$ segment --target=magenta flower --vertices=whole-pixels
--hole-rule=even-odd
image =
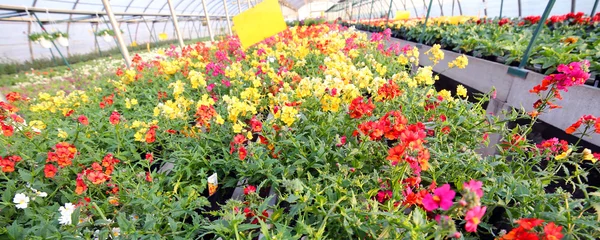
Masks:
[[[391,199],[392,195],[392,191],[390,190],[380,190],[377,195],[377,201],[383,204],[384,203],[390,199]]]
[[[481,219],[485,213],[487,207],[477,206],[471,209],[466,213],[465,218],[466,222],[465,229],[469,232],[476,232],[478,224],[481,222]]]
[[[345,145],[347,139],[346,136],[341,136],[336,145],[337,147],[341,147],[341,146]]]
[[[482,184],[484,184],[480,181],[473,180],[473,179],[468,182],[465,182],[463,186],[463,190],[464,190],[476,193],[476,194],[480,199],[483,195]]]
[[[450,184],[444,184],[444,185],[434,190],[434,194],[429,194],[424,197],[422,201],[424,208],[428,211],[432,211],[436,209],[440,208],[444,210],[448,210],[453,204],[453,200],[456,193],[450,189]]]

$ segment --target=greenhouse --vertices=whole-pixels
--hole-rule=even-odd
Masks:
[[[476,239],[513,240],[600,239],[600,15],[597,11],[599,0],[168,0],[0,0],[0,99],[0,239]]]

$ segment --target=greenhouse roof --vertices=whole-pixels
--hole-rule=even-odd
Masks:
[[[0,0],[0,21],[30,21],[32,17],[30,13],[36,12],[39,18],[47,21],[66,22],[64,21],[75,22],[81,21],[88,22],[99,21],[97,15],[101,16],[106,14],[104,7],[101,1],[93,0],[25,0],[21,1],[17,4],[12,0]],[[114,14],[119,18],[118,21],[132,21],[136,19],[146,21],[161,21],[163,18],[171,16],[170,9],[166,0],[112,0],[110,3]],[[230,17],[234,16],[246,9],[255,5],[259,1],[241,0],[205,0],[208,15],[212,19],[226,18],[225,9],[223,4],[226,2]],[[204,17],[204,13],[203,2],[198,0],[172,0],[173,6],[178,18],[183,18]]]

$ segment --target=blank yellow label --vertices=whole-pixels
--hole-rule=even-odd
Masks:
[[[277,0],[266,0],[232,18],[235,28],[234,28],[240,40],[243,49],[246,49],[251,46],[286,29],[287,27],[282,14],[280,6]]]
[[[395,20],[406,20],[410,18],[410,12],[408,11],[397,11],[395,16]]]

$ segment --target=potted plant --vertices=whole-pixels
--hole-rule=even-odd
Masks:
[[[68,47],[69,45],[68,37],[69,37],[67,33],[63,33],[63,32],[58,31],[53,33],[52,32],[52,37],[57,40],[57,41],[60,45],[64,47]]]
[[[96,34],[96,36],[100,36],[105,40],[103,41],[108,42],[112,41],[112,37],[116,36],[114,30],[110,29],[104,29],[99,31]],[[122,33],[123,33],[122,29],[121,32]]]
[[[50,48],[52,47],[52,43],[51,42],[53,38],[53,36],[45,32],[41,33],[33,33],[29,35],[29,39],[33,42],[40,44],[43,48]]]

